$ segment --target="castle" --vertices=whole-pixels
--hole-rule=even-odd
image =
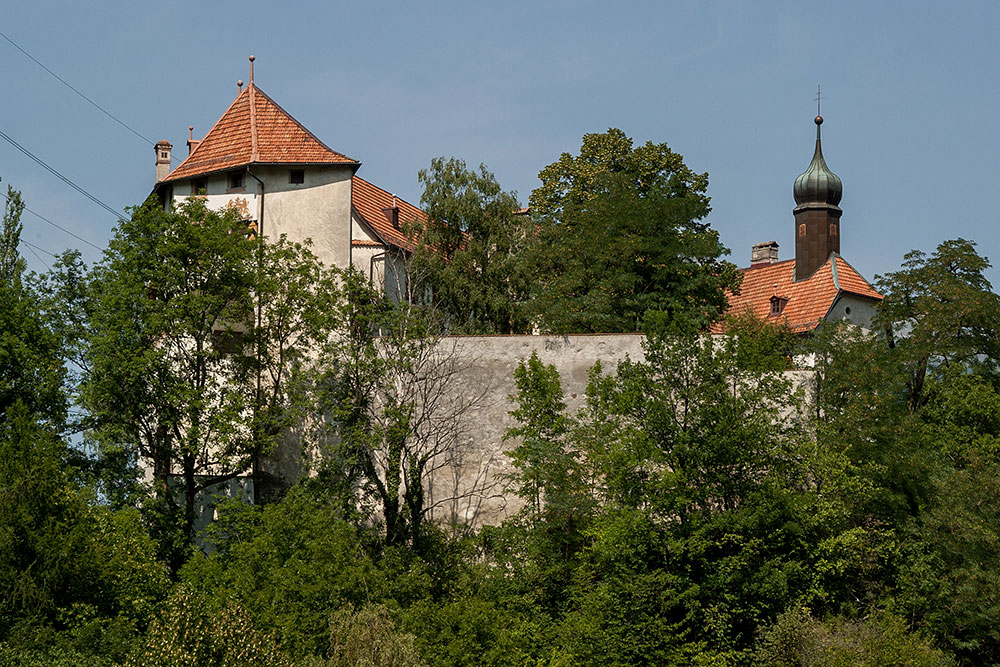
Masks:
[[[421,210],[356,175],[362,163],[329,148],[254,84],[252,55],[250,78],[229,107],[202,139],[188,138],[188,155],[172,170],[172,145],[164,139],[156,144],[156,180],[154,191],[163,203],[180,202],[191,196],[203,197],[210,209],[235,209],[258,232],[273,239],[283,234],[292,242],[312,241],[312,250],[325,265],[343,268],[354,265],[395,300],[405,296],[405,257],[410,248],[400,223],[425,218]]]
[[[188,155],[172,170],[172,145],[165,140],[156,144],[156,183],[153,190],[167,206],[191,196],[204,197],[209,209],[235,208],[251,227],[271,238],[283,234],[293,241],[311,240],[314,253],[328,266],[357,268],[395,300],[407,298],[405,264],[411,247],[401,228],[401,221],[427,218],[421,210],[356,175],[362,163],[328,147],[255,85],[252,56],[249,82],[201,140],[188,137]],[[456,391],[488,392],[490,396],[457,431],[454,455],[430,483],[429,502],[441,501],[441,518],[476,523],[499,521],[507,512],[506,497],[498,491],[497,471],[506,466],[504,432],[512,425],[507,397],[514,393],[513,369],[533,352],[559,369],[570,410],[582,405],[589,370],[598,359],[609,372],[626,356],[642,357],[641,335],[598,336],[509,336],[454,338],[443,342],[465,367],[458,375]],[[775,241],[755,245],[738,293],[729,294],[730,313],[749,311],[766,320],[785,323],[794,333],[808,334],[824,321],[845,320],[869,328],[881,295],[840,256],[842,183],[823,158],[820,130],[823,119],[818,115],[815,151],[807,170],[793,182],[795,258],[781,261]]]

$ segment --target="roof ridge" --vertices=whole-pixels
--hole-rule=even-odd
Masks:
[[[241,90],[227,108],[213,124],[209,130],[205,134],[195,147],[167,176],[163,181],[168,181],[174,173],[178,170],[188,161],[192,159],[203,145],[205,140],[216,128],[219,124],[225,118],[240,99],[243,94],[249,94],[249,88]]]
[[[740,271],[745,271],[770,267],[789,263],[790,262],[795,262],[795,258],[788,258],[790,259],[781,260],[774,262],[761,262],[737,269]]]
[[[256,116],[256,110],[255,97],[254,93],[257,89],[251,78],[248,88],[249,94],[249,113],[250,127],[251,149],[251,163],[257,162],[259,157],[258,146],[259,144],[257,135]]]
[[[386,194],[395,198],[400,202],[404,203],[418,210],[423,211],[420,207],[397,195],[355,174],[353,178],[358,180]]]
[[[288,112],[278,103],[265,92],[254,84],[251,84],[265,99],[273,105],[285,116],[294,123],[304,132],[321,146],[332,153],[351,160],[360,165],[361,163],[347,155],[333,149],[328,146],[293,116]]]

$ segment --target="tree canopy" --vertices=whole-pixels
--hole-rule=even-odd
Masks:
[[[432,159],[430,167],[419,172],[419,180],[424,186],[421,203],[427,215],[427,222],[413,221],[408,230],[417,243],[410,267],[410,274],[419,294],[428,288],[436,305],[448,316],[452,330],[463,333],[525,333],[530,327],[524,308],[529,282],[521,256],[527,240],[529,226],[526,216],[519,214],[520,205],[514,193],[503,191],[495,176],[481,164],[477,170],[469,169],[461,159]]]
[[[543,184],[530,195],[531,207],[537,227],[527,262],[534,279],[530,307],[541,329],[559,333],[641,332],[647,313],[660,312],[702,327],[720,317],[726,306],[724,291],[739,284],[735,267],[721,258],[729,253],[703,218],[710,212],[706,174],[693,173],[667,145],[649,142],[637,148],[622,131],[613,128],[604,134],[585,134],[579,155],[563,154],[558,161],[544,168],[538,175]]]
[[[932,254],[910,253],[901,268],[879,278],[885,300],[873,330],[829,323],[807,340],[752,318],[733,320],[724,335],[704,336],[701,326],[712,317],[710,287],[722,282],[717,240],[695,217],[708,206],[697,175],[680,175],[681,163],[662,144],[633,149],[623,134],[594,135],[581,155],[560,161],[525,239],[528,244],[614,218],[632,246],[630,268],[584,274],[600,290],[618,290],[618,304],[581,292],[558,323],[645,331],[641,356],[591,367],[585,393],[567,397],[546,346],[524,359],[502,359],[515,392],[504,405],[515,422],[506,432],[506,514],[492,526],[473,525],[455,503],[462,497],[452,473],[480,446],[462,434],[461,419],[483,419],[482,400],[501,400],[481,378],[455,383],[461,358],[441,335],[458,314],[442,305],[392,302],[360,272],[324,270],[304,245],[248,238],[244,221],[206,209],[199,198],[170,211],[154,201],[121,224],[103,260],[89,270],[67,253],[45,279],[25,274],[14,206],[0,235],[0,665],[813,665],[874,664],[1000,664],[1000,377],[997,372],[1000,301],[985,277],[990,262],[961,238],[943,243]],[[468,234],[487,201],[495,221],[510,204],[484,171],[470,172],[460,162],[434,162],[440,220],[451,220],[463,231],[453,236],[448,275],[474,247]],[[267,453],[281,441],[305,475],[287,485],[219,503],[206,527],[195,525],[190,501],[224,478],[267,485]],[[123,493],[128,468],[107,459],[128,451],[142,458],[154,484]],[[488,267],[501,243],[478,249],[464,266]],[[456,273],[453,279],[474,281],[474,275],[502,277],[490,290],[501,295],[513,273]],[[480,309],[467,321],[500,329],[501,311]],[[715,258],[687,264],[692,246]],[[664,239],[644,222],[670,225]]]

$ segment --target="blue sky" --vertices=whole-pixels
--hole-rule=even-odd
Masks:
[[[867,278],[896,269],[909,249],[931,250],[944,239],[962,237],[976,241],[980,252],[1000,263],[1000,228],[994,190],[1000,176],[995,123],[998,101],[1000,3],[880,2],[425,2],[421,3],[335,2],[149,3],[132,1],[7,3],[0,31],[64,79],[151,141],[167,138],[183,158],[189,124],[202,137],[235,97],[237,79],[248,80],[248,54],[256,55],[256,84],[332,148],[363,162],[359,175],[416,204],[421,194],[416,172],[436,156],[453,156],[486,166],[525,203],[541,169],[565,151],[577,152],[583,134],[618,126],[637,142],[667,142],[693,169],[709,172],[713,211],[708,218],[740,267],[747,264],[752,243],[777,239],[783,258],[793,253],[792,182],[809,164],[813,147],[816,85],[823,86],[824,151],[829,167],[843,179],[842,254]],[[154,173],[153,147],[88,104],[0,38],[0,130],[116,210],[141,202],[151,189]],[[116,220],[0,139],[0,178],[22,191],[28,207],[103,248]],[[99,252],[26,213],[24,239],[52,253],[76,246],[92,261]],[[31,269],[45,269],[40,260],[26,252]]]

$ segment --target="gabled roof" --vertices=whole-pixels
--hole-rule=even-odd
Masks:
[[[235,100],[187,158],[165,178],[164,182],[192,178],[252,164],[335,164],[358,165],[358,162],[329,148],[251,82],[240,92]]]
[[[811,331],[824,319],[838,298],[845,293],[877,301],[883,298],[863,277],[840,256],[835,253],[806,280],[795,282],[795,259],[767,264],[758,264],[742,270],[743,279],[739,295],[727,294],[730,315],[748,312],[762,319],[784,321],[793,333],[803,333]],[[774,296],[787,300],[780,314],[771,316],[771,301]]]
[[[427,221],[426,214],[417,207],[366,181],[358,176],[353,176],[352,203],[356,211],[369,227],[371,227],[384,243],[406,250],[413,250],[413,244],[409,242],[402,228],[406,224],[415,220]],[[400,228],[395,228],[385,210],[392,207],[394,203],[399,209]],[[355,241],[356,246],[361,244]]]

